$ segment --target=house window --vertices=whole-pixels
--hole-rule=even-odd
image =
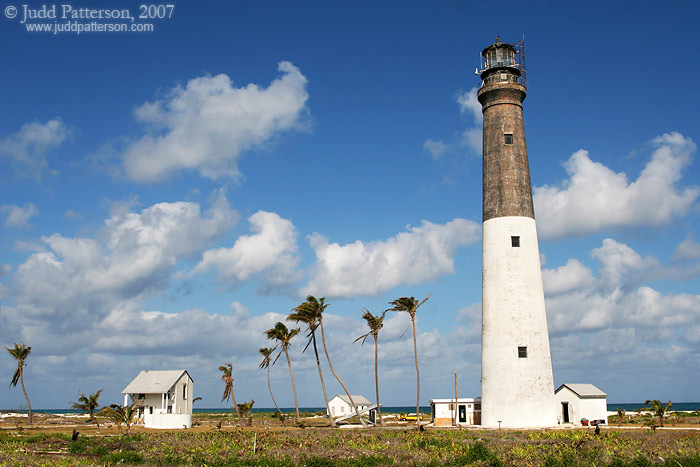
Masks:
[[[511,236],[511,243],[512,247],[520,247],[520,236]]]
[[[182,398],[186,400],[187,398],[187,386],[185,383],[183,386]]]
[[[525,346],[519,346],[518,349],[518,357],[521,358],[527,358],[527,347]]]
[[[504,144],[508,145],[512,145],[513,143],[513,134],[511,133],[508,133],[504,134]]]

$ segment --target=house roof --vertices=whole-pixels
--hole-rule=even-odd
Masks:
[[[607,394],[602,391],[594,385],[586,383],[564,383],[555,391],[555,395],[557,393],[565,387],[581,398],[592,397],[600,398],[603,397],[607,397]]]
[[[352,395],[352,398],[356,405],[370,405],[371,403],[370,401],[363,396],[359,395]],[[344,401],[345,403],[350,404],[350,400],[347,395],[337,395],[334,397],[337,397]]]
[[[160,394],[168,392],[176,383],[184,373],[191,379],[186,370],[142,370],[136,378],[123,389],[122,394]]]

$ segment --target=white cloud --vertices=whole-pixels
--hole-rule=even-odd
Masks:
[[[692,140],[674,132],[655,138],[654,143],[657,147],[650,160],[635,181],[629,182],[625,173],[616,173],[603,165],[590,159],[587,151],[579,150],[564,164],[570,178],[558,186],[535,187],[533,195],[538,223],[538,231],[543,238],[559,238],[569,235],[581,235],[606,229],[636,226],[657,226],[666,224],[672,219],[688,212],[700,194],[700,186],[681,188],[677,186],[683,171],[691,162],[691,154],[697,149]]]
[[[70,131],[60,118],[56,118],[45,123],[35,122],[24,124],[19,131],[0,140],[0,159],[4,158],[13,162],[23,174],[39,178],[44,170],[49,170],[47,156],[49,151],[59,146],[69,135]]]
[[[17,268],[9,287],[18,311],[29,320],[46,321],[36,326],[55,325],[60,327],[81,329],[118,307],[133,307],[131,301],[140,299],[166,287],[179,260],[198,256],[206,245],[234,225],[237,214],[231,210],[224,195],[221,191],[210,208],[203,216],[198,204],[184,202],[158,203],[137,213],[131,212],[116,214],[105,221],[105,226],[96,238],[78,237],[70,238],[57,234],[42,237],[44,250],[33,254]]]
[[[424,151],[429,152],[433,158],[433,159],[437,160],[441,158],[449,149],[450,151],[451,146],[441,141],[437,141],[429,139],[425,141],[423,147]]]
[[[454,151],[455,148],[460,146],[469,148],[476,154],[482,154],[482,123],[483,119],[482,108],[477,98],[478,88],[475,87],[458,95],[456,99],[460,107],[460,113],[463,115],[468,114],[474,122],[460,134],[458,142],[448,143],[431,139],[427,139],[423,145],[423,149],[431,154],[434,160],[439,160],[445,153]]]
[[[700,243],[694,241],[691,237],[687,237],[684,241],[677,246],[673,254],[673,261],[683,261],[700,259]]]
[[[685,327],[697,322],[700,317],[700,295],[684,294],[663,294],[647,285],[637,286],[642,282],[674,276],[673,269],[663,265],[655,258],[641,256],[629,246],[606,238],[600,247],[590,252],[600,263],[597,277],[592,277],[592,272],[573,259],[563,266],[555,270],[543,270],[543,276],[547,289],[547,307],[551,332],[556,335],[579,330],[593,331],[611,327],[616,328],[636,327],[638,336],[644,336],[643,330],[648,330],[648,339],[657,342],[670,339],[674,334],[686,332]],[[693,329],[687,329],[688,335],[692,336]],[[581,280],[569,280],[578,276]]]
[[[219,281],[233,286],[259,273],[264,273],[267,284],[271,286],[292,284],[297,278],[296,269],[299,263],[296,229],[290,221],[282,218],[274,212],[259,211],[248,218],[254,235],[239,237],[231,248],[219,248],[205,251],[199,264],[194,268],[193,273],[201,273],[215,268],[218,272]]]
[[[283,74],[265,89],[253,84],[238,88],[234,87],[228,75],[205,76],[190,80],[185,87],[179,86],[171,90],[164,99],[143,104],[136,111],[136,118],[148,126],[147,134],[129,146],[124,153],[124,166],[128,176],[136,181],[148,182],[161,180],[180,170],[197,170],[202,176],[214,179],[239,176],[237,161],[242,152],[259,146],[271,140],[276,134],[303,126],[303,119],[307,111],[305,104],[309,96],[305,88],[307,80],[295,66],[288,62],[281,62],[277,69]]]
[[[31,227],[29,220],[38,214],[38,210],[34,204],[30,203],[26,203],[24,206],[10,205],[4,205],[0,208],[0,212],[7,213],[7,216],[4,223],[5,228],[25,229]]]
[[[313,270],[313,276],[304,288],[305,292],[320,296],[349,297],[360,295],[374,295],[400,284],[415,284],[432,280],[444,274],[451,274],[454,270],[453,257],[458,247],[468,245],[480,239],[480,225],[464,219],[455,219],[444,225],[434,224],[424,220],[420,227],[409,227],[408,232],[403,232],[388,240],[365,243],[359,240],[351,244],[343,245],[328,242],[322,235],[315,233],[309,237],[310,243],[316,254],[317,260]]]
[[[565,292],[574,289],[586,288],[593,284],[594,280],[591,270],[575,259],[571,259],[564,265],[554,270],[550,269],[542,269],[542,276],[545,294],[556,294]]]
[[[476,124],[481,124],[483,120],[482,104],[478,101],[478,88],[475,87],[461,94],[457,97],[457,101],[460,106],[460,110],[462,114],[468,113],[471,114]]]

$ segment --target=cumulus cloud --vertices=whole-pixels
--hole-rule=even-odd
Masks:
[[[38,210],[34,204],[30,203],[26,203],[24,206],[10,205],[4,205],[0,208],[0,212],[8,214],[4,223],[5,228],[25,229],[31,227],[30,219],[38,214]]]
[[[400,284],[415,284],[436,279],[439,275],[450,274],[455,270],[453,257],[458,247],[471,244],[479,240],[481,232],[479,224],[463,219],[455,219],[443,225],[435,224],[425,221],[418,227],[409,227],[407,232],[403,232],[388,240],[365,243],[359,240],[351,244],[343,245],[331,243],[324,237],[316,232],[309,237],[310,243],[316,254],[316,261],[310,281],[304,288],[305,293],[325,296],[342,297],[351,297],[359,295],[375,295]]]
[[[147,126],[146,134],[126,148],[123,155],[124,168],[130,178],[144,183],[161,180],[180,170],[197,170],[202,176],[214,179],[239,176],[237,161],[242,153],[270,141],[277,134],[303,126],[307,109],[305,104],[309,96],[305,88],[307,80],[300,70],[289,62],[281,62],[277,69],[283,74],[265,89],[253,84],[238,88],[233,86],[231,79],[225,74],[201,77],[190,80],[186,85],[173,88],[163,99],[145,103],[136,109],[136,118]]]
[[[700,317],[700,295],[684,294],[664,294],[648,285],[639,284],[674,275],[673,269],[660,263],[655,257],[643,257],[627,245],[608,238],[603,241],[601,246],[590,253],[600,264],[597,276],[593,277],[590,270],[573,259],[560,268],[543,271],[543,279],[547,292],[547,307],[551,332],[557,336],[575,330],[594,331],[609,327],[624,328],[633,326],[640,330],[649,329],[648,338],[654,341],[666,340],[678,332],[692,336],[692,330],[684,327],[697,322]]]
[[[181,259],[196,257],[208,243],[218,238],[235,223],[236,213],[230,209],[225,197],[221,191],[208,212],[201,214],[199,204],[186,202],[158,203],[139,212],[122,212],[107,219],[102,230],[95,238],[83,237],[70,238],[57,234],[42,237],[43,251],[38,251],[17,267],[9,286],[18,312],[28,319],[42,321],[49,326],[82,329],[120,306],[133,306],[132,301],[141,299],[156,290],[162,290],[168,283],[173,270]]]
[[[0,159],[10,160],[22,174],[39,178],[44,171],[49,170],[47,159],[48,153],[60,145],[70,135],[70,130],[60,118],[55,118],[44,123],[34,122],[24,124],[19,131],[0,140]]]
[[[700,243],[694,241],[691,237],[687,237],[684,241],[677,246],[673,254],[673,261],[682,261],[695,260],[700,259]]]
[[[296,269],[299,263],[296,229],[289,220],[281,218],[278,214],[264,211],[259,211],[250,217],[249,221],[253,235],[239,237],[231,248],[219,248],[205,251],[201,260],[193,270],[193,273],[201,273],[213,269],[217,270],[219,281],[232,287],[256,274],[263,273],[265,282],[270,286],[292,284],[297,278]]]
[[[566,264],[554,270],[548,269],[543,269],[542,273],[542,277],[545,294],[556,294],[561,293],[575,289],[586,288],[593,284],[594,280],[591,270],[576,259],[570,259]]]
[[[700,194],[700,187],[696,186],[682,188],[677,185],[697,148],[694,142],[675,132],[654,139],[655,151],[636,181],[629,182],[625,173],[617,173],[600,163],[591,160],[586,150],[579,150],[564,164],[570,178],[557,186],[536,187],[533,194],[539,233],[543,238],[559,238],[570,235],[582,235],[607,229],[637,226],[658,226],[666,224],[672,219],[688,212]]]

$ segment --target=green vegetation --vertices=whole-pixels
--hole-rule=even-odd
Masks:
[[[29,434],[6,430],[0,434],[0,465],[45,466],[115,465],[172,466],[320,466],[343,467],[396,466],[428,467],[449,466],[531,466],[535,467],[580,466],[614,467],[667,466],[700,467],[700,433],[692,431],[666,430],[605,430],[598,437],[588,430],[512,431],[458,430],[355,430],[349,431],[324,428],[261,430],[234,428],[228,430],[150,432],[112,436],[92,434],[73,441],[67,433]]]

